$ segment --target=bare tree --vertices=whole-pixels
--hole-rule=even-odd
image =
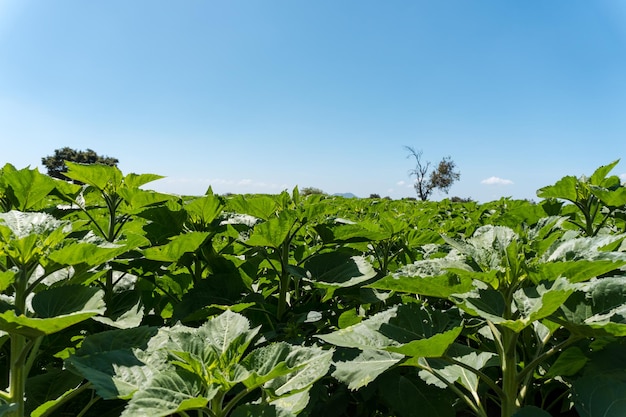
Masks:
[[[423,152],[421,150],[417,151],[411,147],[405,145],[405,149],[409,152],[408,158],[415,158],[416,167],[408,172],[410,176],[415,176],[415,180],[414,187],[419,198],[423,201],[427,200],[435,189],[439,189],[445,193],[447,193],[454,182],[460,179],[460,173],[455,171],[456,165],[449,156],[442,159],[435,170],[431,171],[431,163],[422,159]]]

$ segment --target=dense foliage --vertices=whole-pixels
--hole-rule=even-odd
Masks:
[[[599,168],[588,178],[567,177],[538,191],[541,203],[503,199],[489,203],[394,201],[383,199],[347,199],[319,194],[301,195],[297,189],[277,195],[249,195],[182,197],[144,190],[157,174],[124,174],[115,166],[68,163],[67,177],[84,185],[54,179],[28,168],[19,170],[7,163],[0,172],[0,376],[0,417],[250,416],[471,416],[534,417],[577,415],[585,417],[626,415],[626,189],[610,172],[617,162]]]
[[[41,163],[46,169],[49,176],[60,179],[66,180],[70,179],[65,174],[68,170],[67,161],[84,164],[102,164],[116,167],[120,160],[112,157],[99,155],[93,149],[88,149],[84,151],[75,149],[68,147],[64,147],[59,149],[55,149],[53,155],[46,156],[41,159]]]

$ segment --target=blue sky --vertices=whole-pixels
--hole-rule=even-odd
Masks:
[[[313,186],[330,193],[350,192],[366,198],[371,192],[398,198],[415,195],[408,173],[414,166],[403,146],[422,150],[424,159],[435,164],[447,155],[455,161],[462,176],[448,195],[487,201],[505,196],[536,199],[534,191],[566,175],[591,174],[596,167],[626,156],[626,3],[619,0],[537,0],[519,1],[483,0],[378,1],[368,0],[206,0],[162,1],[0,0],[0,164],[39,167],[41,158],[66,145],[118,158],[123,173],[156,173],[167,177],[150,185],[153,189],[181,194],[203,194],[210,184],[217,193],[277,193],[287,188]],[[625,159],[613,171],[626,179]]]

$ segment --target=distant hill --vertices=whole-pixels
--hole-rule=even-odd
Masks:
[[[336,196],[340,196],[346,198],[358,198],[357,196],[352,193],[336,193],[331,195]]]

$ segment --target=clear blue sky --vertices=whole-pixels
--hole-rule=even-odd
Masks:
[[[119,158],[123,173],[155,173],[168,177],[152,184],[153,189],[181,194],[203,194],[210,184],[217,193],[276,193],[294,186],[320,188],[328,193],[351,192],[364,198],[372,192],[397,198],[415,195],[408,172],[414,166],[403,146],[422,149],[424,158],[434,163],[449,155],[457,164],[462,176],[448,195],[487,201],[504,196],[536,199],[535,190],[564,176],[590,174],[597,167],[622,157],[614,173],[626,178],[626,2],[619,0],[472,0],[375,0],[202,0],[168,1],[0,0],[0,164],[40,167],[40,159],[65,145]]]

